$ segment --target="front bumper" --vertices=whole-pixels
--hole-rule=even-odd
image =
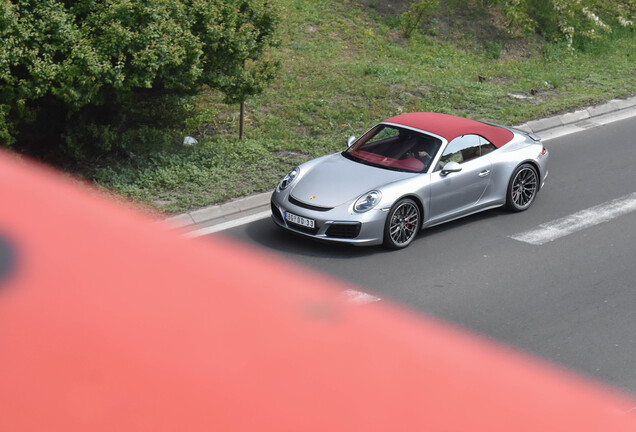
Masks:
[[[383,243],[384,228],[387,212],[376,208],[364,213],[355,213],[350,209],[351,205],[341,205],[326,211],[320,211],[289,202],[289,191],[281,191],[277,190],[272,194],[271,203],[272,219],[279,226],[289,231],[299,235],[321,241],[359,245],[375,245]],[[286,212],[305,218],[315,220],[315,228],[310,228],[290,222],[285,219]]]

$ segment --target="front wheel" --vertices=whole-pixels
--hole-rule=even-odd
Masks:
[[[523,211],[529,208],[535,199],[539,185],[537,170],[531,164],[521,164],[514,172],[510,180],[507,191],[506,206],[509,210],[517,212]]]
[[[389,212],[385,223],[384,236],[384,244],[387,248],[394,249],[398,249],[403,248],[409,245],[415,237],[419,229],[421,222],[421,217],[419,208],[413,200],[408,198],[404,198],[395,203]]]

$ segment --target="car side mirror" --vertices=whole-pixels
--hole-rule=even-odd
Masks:
[[[356,139],[356,137],[354,136],[350,136],[347,140],[347,146],[350,147],[351,147],[351,146]]]
[[[454,161],[450,161],[442,169],[440,175],[445,176],[451,173],[459,172],[463,169],[462,168],[460,164]]]

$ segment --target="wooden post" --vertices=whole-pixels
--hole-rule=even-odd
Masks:
[[[240,107],[240,118],[239,135],[239,139],[243,140],[244,130],[244,125],[245,105],[245,101],[244,98],[241,102]]]

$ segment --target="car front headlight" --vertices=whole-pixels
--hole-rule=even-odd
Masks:
[[[285,176],[279,185],[279,189],[282,190],[286,189],[298,176],[299,172],[299,168],[295,167]]]
[[[373,190],[364,194],[355,202],[354,207],[354,211],[361,213],[368,211],[374,207],[379,203],[381,199],[381,195],[380,191]]]

